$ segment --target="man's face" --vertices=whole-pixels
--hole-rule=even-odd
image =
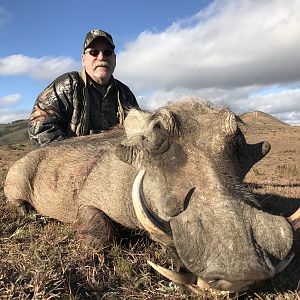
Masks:
[[[106,85],[109,81],[114,70],[116,65],[116,56],[111,46],[107,40],[99,38],[92,42],[82,55],[82,64],[86,71],[93,80],[98,83],[102,85]]]

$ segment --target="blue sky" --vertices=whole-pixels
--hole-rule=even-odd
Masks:
[[[129,86],[136,95],[141,106],[147,108],[156,108],[170,101],[174,101],[185,95],[193,95],[203,97],[217,103],[226,103],[237,113],[259,110],[267,112],[291,124],[300,124],[300,0],[270,0],[266,1],[252,0],[193,1],[161,0],[144,1],[140,0],[90,1],[84,3],[78,0],[72,1],[0,0],[0,124],[28,117],[37,96],[55,77],[66,72],[80,69],[82,43],[87,32],[92,29],[101,28],[111,33],[117,47],[117,67],[114,76]]]

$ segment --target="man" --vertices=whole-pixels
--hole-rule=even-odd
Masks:
[[[96,29],[87,33],[83,46],[82,61],[83,68],[80,73],[75,71],[61,75],[50,84],[38,97],[33,108],[28,127],[29,137],[33,144],[37,146],[43,146],[53,141],[75,136],[79,136],[104,131],[118,124],[122,124],[126,114],[126,110],[131,107],[139,107],[135,97],[128,87],[116,79],[112,75],[116,65],[115,46],[111,35],[103,30]]]

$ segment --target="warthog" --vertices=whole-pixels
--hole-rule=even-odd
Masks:
[[[14,164],[8,172],[5,185],[5,193],[9,202],[25,210],[29,203],[38,213],[66,222],[74,223],[75,230],[81,236],[97,238],[102,244],[109,243],[114,233],[113,228],[116,223],[131,229],[143,229],[154,239],[170,249],[180,264],[180,271],[176,272],[148,262],[157,270],[170,279],[186,285],[195,291],[208,286],[222,290],[237,291],[246,290],[253,284],[271,277],[285,268],[293,257],[293,235],[298,226],[297,212],[288,219],[263,211],[254,197],[241,182],[252,166],[268,153],[270,146],[267,142],[248,145],[239,126],[239,120],[228,108],[215,108],[208,104],[194,99],[185,99],[168,105],[154,112],[131,109],[125,121],[124,128],[119,127],[105,133],[55,142],[48,146],[33,150]]]

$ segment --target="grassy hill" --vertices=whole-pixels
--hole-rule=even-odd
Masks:
[[[264,126],[271,127],[281,127],[292,126],[288,124],[266,113],[260,111],[256,111],[254,112],[248,112],[241,115],[240,118],[248,125],[253,126],[266,127]]]
[[[23,143],[29,142],[28,134],[27,130],[28,126],[28,120],[20,120],[7,124],[0,124],[0,145],[10,144]]]

